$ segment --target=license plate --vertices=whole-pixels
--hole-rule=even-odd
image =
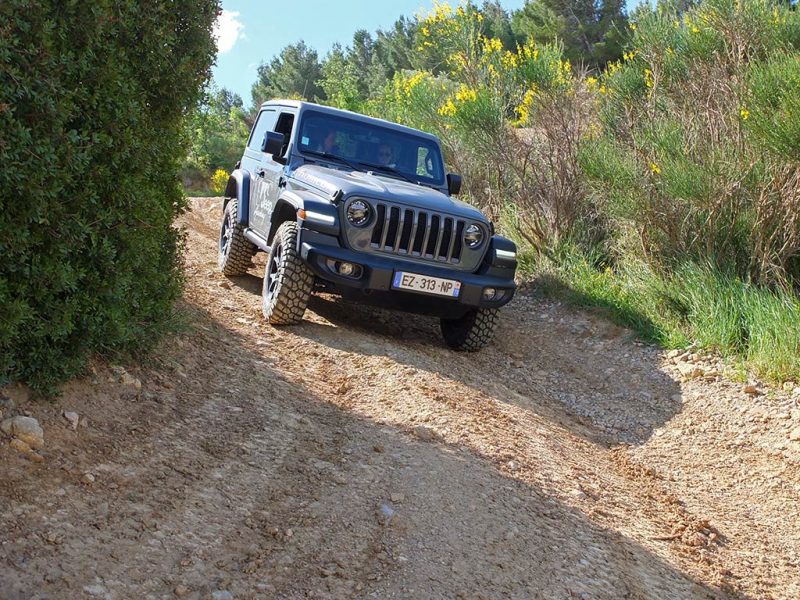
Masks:
[[[458,297],[460,290],[461,282],[454,280],[440,278],[404,272],[395,272],[393,280],[392,288],[450,297]]]

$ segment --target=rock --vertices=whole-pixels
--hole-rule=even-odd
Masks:
[[[788,436],[791,441],[800,441],[800,427],[798,427],[789,432]]]
[[[681,356],[684,352],[684,351],[679,349],[675,349],[670,351],[667,353],[667,358],[671,359],[675,359]]]
[[[124,385],[129,385],[133,387],[138,390],[140,390],[142,386],[141,381],[135,377],[126,372],[124,372],[120,379],[120,383]]]
[[[433,430],[428,427],[421,425],[417,425],[413,430],[414,435],[419,439],[423,441],[432,441],[436,438],[436,434]]]
[[[679,363],[677,366],[680,373],[683,378],[688,379],[692,379],[704,376],[706,372],[702,368],[690,363]]]
[[[219,287],[226,289],[231,289],[232,286],[231,285],[227,280],[224,280],[219,282]]]
[[[63,411],[62,415],[70,424],[72,431],[77,430],[80,420],[78,413],[71,411]]]
[[[0,425],[0,429],[8,435],[15,437],[29,445],[32,449],[41,449],[44,445],[43,431],[37,420],[31,417],[18,416],[3,421]]]
[[[16,404],[13,399],[1,393],[0,394],[0,419],[5,417],[9,417],[13,413],[16,408]]]
[[[795,383],[791,381],[787,381],[785,382],[784,382],[782,387],[785,392],[790,393],[794,390],[795,386]]]
[[[403,502],[405,498],[404,494],[398,493],[394,493],[390,495],[390,497],[391,501],[397,503],[402,503]]]
[[[212,593],[212,600],[233,600],[234,598],[233,594],[226,590],[217,590]]]
[[[749,395],[758,395],[761,393],[758,388],[755,384],[750,383],[746,384],[742,387],[742,392]]]
[[[90,586],[84,586],[83,589],[88,595],[95,597],[102,597],[104,598],[109,597],[107,590],[103,586],[99,585],[92,585]]]
[[[378,443],[373,446],[373,451],[377,453],[382,453],[386,450],[383,444]]]
[[[190,589],[186,586],[184,585],[178,585],[173,590],[175,595],[180,598],[184,597],[190,593]]]
[[[41,462],[45,459],[41,455],[36,452],[25,442],[19,439],[15,438],[10,441],[10,446],[14,449],[28,457],[31,460],[35,462]]]
[[[89,485],[93,484],[96,480],[94,475],[90,473],[85,473],[81,479],[82,483]]]
[[[378,519],[383,526],[388,526],[396,513],[394,509],[387,504],[384,503],[379,506],[378,513]]]

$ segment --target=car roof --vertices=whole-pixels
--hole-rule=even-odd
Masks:
[[[406,133],[427,138],[439,144],[438,138],[434,135],[427,132],[409,127],[389,121],[365,115],[351,111],[318,104],[306,101],[282,99],[275,99],[263,103],[262,108],[270,106],[283,106],[298,109],[298,112],[305,110],[312,110],[351,119],[378,126],[389,128]]]

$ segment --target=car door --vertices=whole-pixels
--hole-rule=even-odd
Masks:
[[[285,157],[291,137],[294,123],[295,112],[281,108],[276,120],[273,131],[284,134],[286,142],[277,160],[270,154],[262,153],[260,161],[256,170],[256,174],[260,191],[258,197],[258,207],[256,211],[258,215],[255,229],[269,242],[268,236],[270,231],[271,217],[279,195],[284,185]]]
[[[251,228],[262,232],[265,220],[268,224],[268,219],[259,208],[263,202],[262,198],[266,192],[264,178],[258,175],[264,155],[261,148],[265,133],[274,129],[278,114],[277,107],[268,107],[260,111],[249,140],[242,159],[241,168],[250,174],[250,192],[248,221]]]

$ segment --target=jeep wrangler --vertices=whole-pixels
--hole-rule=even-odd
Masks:
[[[252,265],[251,258],[260,250],[268,254],[263,282],[263,314],[272,325],[287,325],[301,322],[310,296],[317,288],[360,302],[440,317],[443,338],[450,347],[461,350],[479,350],[492,339],[499,308],[511,300],[515,290],[516,248],[512,241],[495,234],[493,226],[475,207],[453,199],[461,187],[461,177],[445,171],[439,140],[428,133],[367,116],[305,102],[277,100],[262,104],[243,155],[227,183],[219,242],[219,267],[226,276],[244,275]]]

